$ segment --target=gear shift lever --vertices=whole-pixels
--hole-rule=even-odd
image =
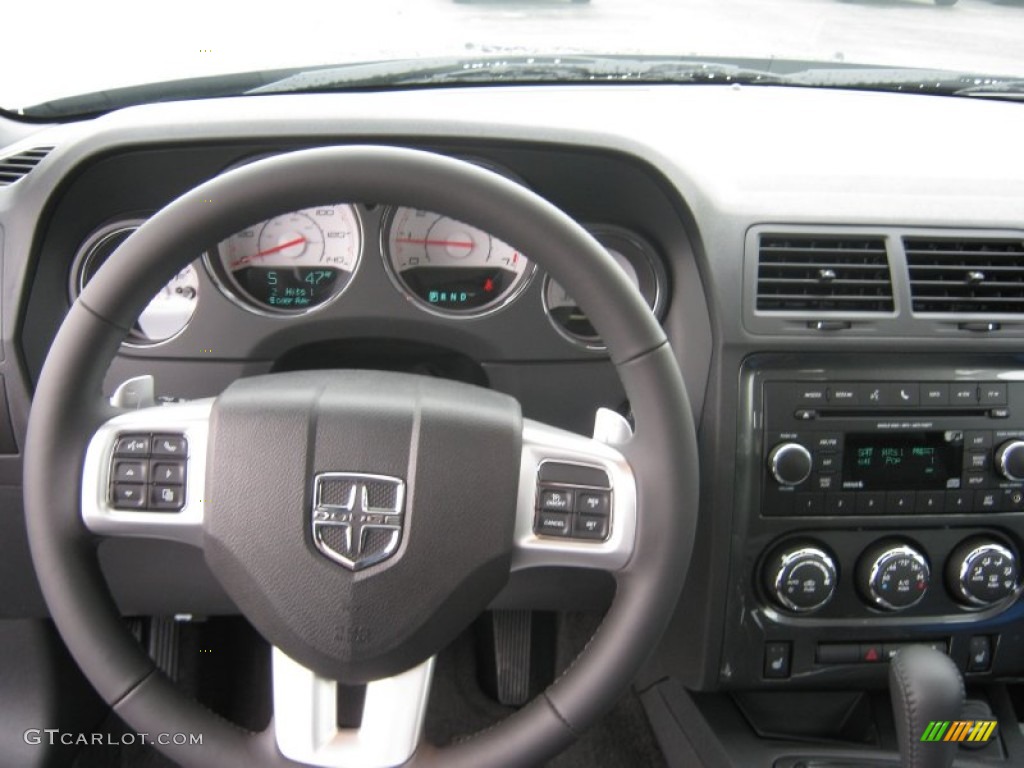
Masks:
[[[890,662],[889,683],[899,748],[904,768],[947,768],[952,765],[957,746],[954,742],[922,742],[921,738],[930,721],[954,721],[960,719],[964,698],[964,683],[958,668],[945,654],[926,646],[909,646],[896,654]]]

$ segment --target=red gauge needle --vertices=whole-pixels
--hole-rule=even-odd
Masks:
[[[429,246],[472,248],[475,244],[471,241],[434,240],[428,239],[404,238],[396,238],[396,242],[406,244],[415,244]]]
[[[241,258],[237,260],[230,265],[232,269],[236,268],[245,264],[254,259],[279,252],[289,248],[306,242],[306,237],[300,236],[278,245]]]

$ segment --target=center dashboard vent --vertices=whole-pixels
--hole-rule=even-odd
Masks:
[[[1024,314],[1024,240],[1011,238],[929,238],[907,237],[903,241],[908,266],[913,311],[923,313],[970,314]]]
[[[54,148],[53,146],[38,147],[5,157],[0,159],[0,186],[7,186],[12,184],[24,177],[38,165]]]
[[[756,306],[759,311],[864,313],[873,312],[890,312],[894,310],[893,290],[885,238],[877,236],[841,235],[789,235],[763,234],[759,237]]]

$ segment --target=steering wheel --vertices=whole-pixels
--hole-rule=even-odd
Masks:
[[[532,765],[555,755],[614,704],[660,638],[678,600],[689,562],[697,511],[697,446],[692,414],[679,369],[661,327],[607,252],[567,215],[531,192],[491,171],[431,153],[390,147],[354,146],[303,150],[255,162],[205,182],[156,213],[112,255],[71,308],[51,347],[36,389],[24,456],[24,499],[32,559],[52,617],[82,671],[119,716],[140,732],[202,734],[202,744],[164,744],[158,748],[183,765],[254,766]],[[417,376],[366,371],[297,372],[239,379],[214,399],[129,410],[112,406],[101,394],[104,374],[146,300],[209,244],[284,211],[338,201],[382,201],[434,211],[476,224],[531,256],[576,298],[604,340],[633,408],[635,431],[615,441],[589,439],[523,418],[517,400],[489,390]],[[203,708],[168,681],[126,629],[98,566],[97,544],[112,536],[153,537],[200,546],[213,574],[249,621],[271,643],[274,717],[265,732],[249,733]],[[615,578],[616,592],[600,628],[570,668],[542,694],[494,727],[445,748],[426,744],[421,733],[435,655],[487,607],[515,569],[564,566],[605,570]],[[116,461],[124,456],[163,457],[159,472],[177,474],[184,494],[150,485],[147,494],[118,495]],[[336,683],[368,683],[361,728],[340,729],[336,726]],[[594,515],[565,512],[566,528],[539,512],[554,496],[591,495]]]

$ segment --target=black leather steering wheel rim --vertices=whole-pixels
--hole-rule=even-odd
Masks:
[[[106,368],[148,298],[207,246],[257,221],[327,201],[379,201],[428,209],[471,222],[522,250],[571,290],[605,341],[632,404],[637,435],[621,448],[636,476],[639,510],[634,552],[628,564],[616,573],[616,597],[601,627],[575,663],[544,694],[490,730],[442,750],[422,745],[411,763],[459,766],[534,764],[558,752],[615,702],[659,639],[675,607],[687,571],[697,515],[697,443],[691,410],[677,363],[660,326],[604,249],[567,215],[519,185],[467,163],[416,150],[364,146],[304,150],[256,162],[222,175],[192,190],[153,216],[110,258],[71,309],[50,350],[36,390],[25,449],[24,489],[27,531],[37,575],[53,619],[83,672],[122,718],[140,731],[203,732],[204,748],[171,745],[161,748],[182,764],[229,766],[295,765],[278,754],[270,731],[255,735],[224,722],[178,691],[155,667],[124,627],[97,563],[95,537],[84,528],[80,512],[82,459],[91,434],[114,412],[101,395]],[[71,482],[54,483],[55,468]]]

